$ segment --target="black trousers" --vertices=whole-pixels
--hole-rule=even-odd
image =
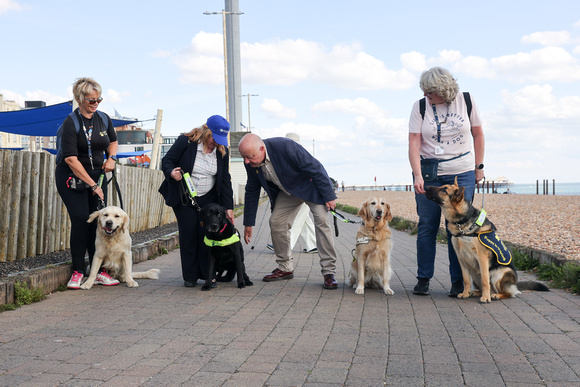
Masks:
[[[73,171],[66,165],[57,165],[55,172],[55,181],[58,192],[66,207],[71,222],[70,245],[72,260],[73,270],[84,274],[85,266],[85,255],[88,251],[89,261],[89,265],[91,263],[95,252],[95,243],[97,223],[87,223],[88,218],[91,213],[97,210],[98,202],[98,196],[93,194],[93,191],[89,188],[82,192],[73,191],[67,187],[66,182]],[[96,183],[103,170],[88,170],[89,174]],[[105,197],[105,204],[107,197],[107,187],[103,184],[103,189]]]
[[[197,282],[197,280],[206,280],[209,270],[209,261],[207,247],[203,241],[205,235],[204,230],[201,225],[201,216],[199,211],[191,206],[177,205],[179,206],[172,207],[176,216],[178,224],[181,263],[183,279],[189,282]],[[217,203],[218,199],[217,192],[215,188],[205,195],[196,198],[200,208],[210,203]]]

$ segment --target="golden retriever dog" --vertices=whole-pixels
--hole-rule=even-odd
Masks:
[[[364,202],[358,214],[362,218],[363,222],[357,233],[355,260],[351,263],[351,270],[349,276],[350,285],[352,285],[356,294],[364,294],[365,287],[374,288],[382,288],[387,296],[395,293],[389,286],[389,281],[392,274],[390,263],[390,255],[392,247],[391,236],[391,231],[388,226],[388,222],[392,220],[392,216],[389,205],[384,197],[371,197]]]
[[[488,303],[492,301],[513,297],[524,290],[549,291],[548,287],[536,281],[518,281],[518,276],[510,253],[501,240],[495,235],[496,227],[487,217],[486,213],[474,207],[469,201],[465,200],[465,188],[458,185],[456,176],[454,184],[439,187],[431,186],[425,188],[427,198],[440,205],[443,214],[447,222],[447,227],[452,235],[452,245],[456,252],[461,266],[464,285],[464,291],[456,297],[466,299],[472,296],[480,297],[480,303]],[[497,247],[494,250],[485,246]]]
[[[98,221],[95,245],[96,250],[90,270],[90,274],[86,281],[79,288],[89,290],[94,284],[97,275],[101,267],[107,270],[110,276],[122,282],[126,282],[128,287],[138,287],[138,283],[133,279],[138,278],[158,279],[159,269],[151,269],[145,272],[136,272],[132,273],[132,250],[131,252],[132,241],[129,232],[129,217],[121,208],[114,206],[108,206],[91,214],[86,222],[90,223],[96,220]]]

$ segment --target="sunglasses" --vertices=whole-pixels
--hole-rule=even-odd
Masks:
[[[103,99],[104,98],[100,97],[96,99],[88,99],[85,97],[84,99],[91,105],[97,104],[101,102]]]

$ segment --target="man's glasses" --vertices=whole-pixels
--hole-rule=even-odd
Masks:
[[[104,98],[100,97],[96,99],[89,99],[85,97],[84,99],[91,105],[97,104],[101,102],[103,99]]]

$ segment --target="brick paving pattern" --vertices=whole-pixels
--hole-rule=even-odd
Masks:
[[[139,288],[96,286],[88,291],[56,292],[43,301],[0,314],[0,386],[156,386],[163,385],[208,386],[540,386],[580,386],[580,297],[558,290],[547,292],[524,292],[516,298],[480,305],[477,299],[461,300],[448,297],[449,283],[445,245],[438,245],[435,277],[431,282],[431,296],[413,296],[416,268],[415,237],[394,230],[392,296],[385,296],[380,290],[369,289],[360,297],[346,284],[357,225],[340,223],[340,234],[336,241],[340,257],[337,267],[338,290],[323,290],[318,254],[301,254],[300,241],[295,247],[295,279],[266,283],[260,279],[276,267],[274,256],[266,247],[269,237],[266,214],[262,229],[254,228],[255,249],[245,246],[246,268],[255,286],[238,289],[234,280],[208,292],[183,286],[178,251],[135,265],[135,270],[161,269],[160,280],[139,280]],[[241,218],[236,220],[241,231]]]

